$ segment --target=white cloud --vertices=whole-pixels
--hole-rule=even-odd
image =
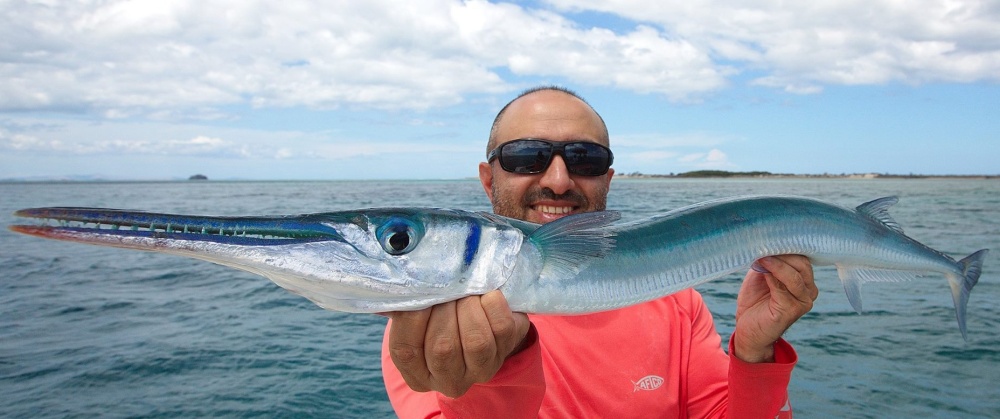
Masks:
[[[24,134],[15,134],[0,130],[0,150],[30,153],[43,153],[57,155],[146,155],[189,156],[235,158],[263,157],[262,154],[269,154],[268,150],[215,138],[200,136],[186,139],[138,140],[67,141],[60,139],[50,139]]]
[[[652,150],[650,151],[643,151],[632,153],[629,156],[634,160],[641,163],[654,162],[661,162],[667,160],[673,159],[679,154],[675,152],[662,150]]]
[[[480,154],[481,143],[466,141],[456,145],[447,141],[437,142],[423,142],[414,148],[414,142],[401,140],[379,141],[348,135],[335,135],[329,132],[265,131],[150,122],[140,123],[113,121],[96,124],[71,121],[54,124],[28,118],[12,120],[0,120],[0,153],[40,156],[86,156],[119,157],[160,156],[176,160],[191,157],[198,157],[234,160],[320,160],[339,162],[359,157],[398,155],[419,159],[423,156],[461,153]]]
[[[372,1],[301,2],[170,1],[166,2],[113,0],[107,2],[3,3],[0,25],[0,110],[68,110],[96,112],[110,119],[135,116],[186,117],[220,113],[219,108],[236,103],[262,107],[304,106],[319,109],[358,106],[394,109],[421,109],[458,104],[468,95],[503,93],[516,88],[518,83],[503,80],[495,69],[505,67],[519,76],[564,78],[573,83],[613,86],[643,92],[657,92],[677,100],[723,87],[728,67],[714,65],[707,54],[685,40],[668,38],[652,27],[643,26],[623,35],[599,28],[582,28],[556,13],[476,0]]]
[[[682,156],[677,160],[682,163],[687,167],[701,169],[727,169],[734,168],[737,166],[729,161],[728,155],[719,149],[712,149],[705,152],[693,153]]]
[[[858,84],[995,81],[1000,80],[1000,8],[993,0],[929,0],[916,3],[893,0],[826,0],[799,2],[704,0],[665,2],[654,0],[611,1],[593,0],[549,0],[557,9],[574,11],[587,10],[610,13],[638,21],[656,24],[666,33],[688,42],[717,59],[738,61],[748,69],[766,73],[754,83],[783,89],[795,93],[816,93],[826,84],[854,85]]]
[[[738,168],[720,148],[728,143],[742,141],[734,137],[701,132],[695,132],[671,136],[634,134],[634,135],[617,136],[612,139],[612,144],[615,149],[615,168],[623,173],[640,172],[650,174],[663,174],[705,169],[734,169]]]
[[[621,154],[620,158],[616,153],[615,169],[618,173],[629,173],[662,174],[711,169],[716,170],[738,170],[739,166],[731,161],[726,153],[719,149],[712,149],[692,151],[680,150],[676,151],[660,150],[640,150]]]
[[[710,165],[730,165],[728,157],[725,153],[720,150],[716,149],[712,149],[705,157],[704,162]]]
[[[670,135],[656,134],[634,134],[616,135],[612,137],[611,142],[612,146],[616,149],[663,149],[668,148],[673,149],[685,147],[694,147],[699,148],[710,147],[734,141],[739,141],[739,139],[732,136],[706,132],[690,132]]]
[[[43,119],[19,118],[0,121],[0,150],[7,154],[18,153],[25,156],[163,156],[175,159],[198,157],[231,159],[276,158],[288,157],[295,152],[283,151],[280,145],[296,138],[310,138],[304,134],[292,132],[260,132],[240,129],[208,128],[201,126],[157,123],[153,122],[135,123],[116,121],[95,123],[67,120],[56,123]],[[309,147],[310,141],[301,141],[303,149]],[[214,134],[202,134],[206,131],[214,131]]]
[[[217,0],[134,1],[114,0],[99,2],[3,2],[0,8],[0,111],[43,110],[93,113],[108,118],[227,119],[226,106],[337,108],[424,109],[454,105],[476,96],[503,93],[544,79],[663,95],[674,101],[693,101],[726,87],[736,73],[754,74],[751,83],[800,94],[819,93],[828,84],[855,84],[1000,81],[1000,8],[994,0],[927,0],[915,5],[893,0],[784,2],[715,0],[663,1],[549,0],[549,10],[479,0],[333,1],[248,2]],[[573,11],[607,12],[637,22],[633,27],[611,29],[576,24]]]
[[[496,65],[506,66],[515,74],[533,76],[553,76],[564,77],[576,83],[611,86],[642,92],[660,93],[674,100],[683,100],[693,95],[720,89],[726,84],[725,75],[731,72],[730,68],[715,65],[707,54],[683,39],[670,39],[650,26],[638,26],[631,32],[619,34],[605,28],[581,28],[568,19],[548,12],[528,11],[509,4],[496,5],[480,1],[471,1],[453,10],[460,33],[471,51],[478,51],[480,60]]]

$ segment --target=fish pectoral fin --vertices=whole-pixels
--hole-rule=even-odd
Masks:
[[[613,231],[602,228],[620,219],[620,213],[616,211],[602,211],[571,215],[538,227],[528,238],[539,250],[544,257],[541,278],[557,277],[561,278],[575,276],[593,260],[606,256],[615,247],[615,235]]]

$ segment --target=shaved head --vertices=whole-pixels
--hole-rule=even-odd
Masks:
[[[605,145],[609,145],[609,137],[607,129],[602,117],[593,108],[589,103],[575,92],[569,89],[557,86],[538,86],[524,91],[505,105],[498,113],[495,118],[492,125],[486,151],[487,153],[496,147],[499,143],[498,133],[504,117],[511,106],[521,99],[533,94],[543,92],[549,92],[562,93],[578,100],[587,106],[600,122],[603,127],[604,134],[601,142]]]

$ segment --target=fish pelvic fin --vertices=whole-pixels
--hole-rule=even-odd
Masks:
[[[948,279],[952,292],[953,301],[959,328],[964,339],[968,341],[966,330],[966,310],[969,296],[973,288],[977,283],[982,272],[982,264],[985,256],[989,250],[987,249],[982,249],[966,257],[958,262],[962,269],[963,276],[959,277],[955,275],[948,275]]]
[[[615,247],[615,237],[612,231],[602,228],[620,219],[620,213],[616,211],[601,211],[571,215],[545,224],[537,228],[528,238],[542,253],[544,260],[541,274],[541,278],[562,278],[574,276],[587,266],[591,260],[606,256]]]
[[[903,233],[903,230],[899,223],[892,218],[888,211],[890,207],[898,202],[898,198],[894,196],[888,196],[864,203],[856,207],[856,211],[878,221],[890,229],[899,233]]]

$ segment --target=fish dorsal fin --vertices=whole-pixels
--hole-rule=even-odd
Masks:
[[[535,244],[542,254],[544,260],[540,278],[565,278],[575,276],[594,259],[601,258],[608,254],[615,246],[615,236],[612,231],[602,228],[620,219],[620,213],[616,211],[600,211],[571,215],[540,226],[529,236],[529,240]]]
[[[902,227],[894,220],[888,212],[888,208],[897,203],[899,198],[893,196],[888,196],[864,203],[858,206],[855,210],[859,213],[867,216],[878,221],[890,229],[899,233],[903,233]]]

